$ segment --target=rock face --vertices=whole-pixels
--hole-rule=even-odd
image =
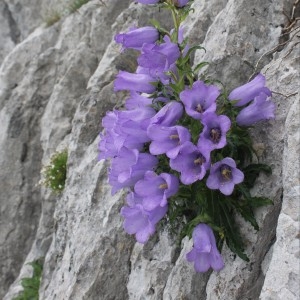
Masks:
[[[282,35],[282,28],[289,23],[282,10],[290,13],[294,2],[290,0],[257,1],[233,0],[194,1],[194,11],[186,21],[185,31],[193,44],[203,44],[208,53],[196,52],[194,60],[195,65],[203,60],[211,62],[206,74],[222,81],[230,89],[247,81],[253,73],[260,71],[266,76],[268,86],[274,91],[273,98],[277,106],[276,121],[260,124],[252,131],[255,146],[259,151],[261,160],[271,165],[273,170],[272,177],[260,176],[252,195],[266,195],[274,200],[274,205],[257,210],[256,214],[261,230],[256,233],[249,224],[239,220],[246,243],[246,252],[250,259],[249,264],[235,256],[224,246],[222,253],[226,266],[220,273],[196,274],[191,265],[186,262],[185,256],[192,242],[185,238],[179,248],[167,232],[159,232],[144,246],[136,243],[132,237],[123,232],[119,211],[124,201],[122,192],[112,196],[107,181],[107,163],[97,160],[98,133],[101,129],[101,119],[107,111],[121,105],[126,95],[113,93],[113,79],[119,69],[133,71],[135,55],[129,51],[122,53],[113,41],[113,34],[131,27],[136,20],[141,27],[147,24],[149,18],[159,18],[168,28],[170,21],[169,16],[152,8],[136,4],[129,0],[103,2],[94,0],[81,7],[78,11],[48,28],[38,27],[41,19],[39,8],[42,2],[0,1],[0,31],[0,58],[3,62],[0,69],[0,254],[0,299],[13,299],[21,289],[20,279],[31,275],[31,269],[27,263],[44,256],[44,266],[39,299],[132,299],[249,300],[298,299],[300,295],[299,286],[299,160],[300,144],[299,127],[300,63],[299,30],[296,23],[290,34]],[[66,187],[60,196],[54,195],[39,185],[40,171],[55,151],[68,148],[69,155]],[[17,14],[22,3],[22,14]]]

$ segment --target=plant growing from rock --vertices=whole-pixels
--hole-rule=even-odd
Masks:
[[[48,8],[43,12],[43,16],[44,22],[45,22],[47,27],[49,27],[51,26],[60,20],[62,16],[61,12],[57,9],[52,8]]]
[[[12,300],[38,300],[39,298],[39,291],[40,283],[42,272],[43,267],[42,263],[38,260],[37,260],[27,264],[32,265],[33,271],[32,277],[28,277],[24,278],[21,279],[21,284],[24,290],[16,297]]]
[[[60,5],[57,5],[57,7],[53,6],[48,6],[45,10],[43,14],[44,16],[43,18],[46,25],[48,27],[54,24],[64,17],[76,12],[77,12],[79,8],[89,2],[91,0],[70,0],[65,3]]]
[[[67,9],[70,14],[75,12],[82,6],[90,1],[91,0],[73,0],[67,5]]]
[[[51,157],[49,165],[45,166],[42,170],[43,180],[40,182],[44,185],[49,188],[53,191],[57,193],[60,193],[64,188],[67,174],[67,170],[66,166],[67,166],[68,153],[66,149],[64,150],[56,153]]]
[[[99,145],[100,159],[110,159],[109,181],[113,194],[122,189],[127,191],[127,203],[121,210],[121,214],[124,218],[124,228],[127,233],[134,234],[138,242],[146,243],[161,220],[180,230],[180,238],[188,236],[193,238],[194,246],[187,255],[187,260],[194,263],[195,271],[205,272],[211,268],[217,271],[225,266],[219,251],[224,242],[244,260],[249,260],[244,252],[242,239],[235,221],[234,214],[238,213],[257,230],[259,229],[254,216],[254,208],[261,206],[271,204],[271,200],[265,197],[252,197],[250,192],[260,171],[270,174],[271,170],[267,165],[254,162],[255,155],[248,129],[257,122],[274,118],[275,106],[271,99],[271,92],[265,85],[265,76],[258,74],[249,82],[228,93],[222,84],[197,74],[208,62],[201,62],[195,66],[191,65],[190,56],[196,49],[205,50],[202,46],[190,46],[183,33],[182,23],[192,10],[191,5],[192,1],[184,0],[138,0],[143,4],[157,4],[162,9],[170,10],[175,26],[170,32],[160,26],[154,19],[151,26],[135,28],[115,36],[115,41],[122,45],[123,50],[132,49],[139,51],[138,66],[135,73],[119,71],[114,84],[115,91],[130,90],[130,95],[125,104],[125,109],[108,112],[101,122],[106,131],[100,134],[101,139]]]

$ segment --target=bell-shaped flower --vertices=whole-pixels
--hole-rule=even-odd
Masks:
[[[186,142],[180,146],[178,155],[174,159],[170,159],[170,167],[175,170],[181,173],[180,178],[181,182],[186,185],[189,185],[193,183],[198,180],[202,180],[206,173],[206,172],[210,165],[210,149],[202,145],[203,146],[196,147],[192,142]]]
[[[106,134],[100,134],[99,151],[100,149],[99,159],[110,158],[117,156],[120,149],[124,146],[129,149],[133,149],[142,150],[144,143],[150,141],[150,139],[147,134],[147,129],[151,118],[155,115],[156,111],[152,108],[148,106],[142,106],[128,111],[118,111],[108,112],[106,116],[102,120],[102,124],[106,131]]]
[[[146,130],[148,127],[152,118],[156,113],[156,111],[151,107],[147,106],[143,106],[138,108],[130,110],[121,111],[120,114],[119,118],[122,132],[134,135],[138,138],[139,138],[139,133],[135,133],[135,130],[141,129],[142,130]],[[133,130],[129,130],[128,128],[130,123],[134,124],[131,126]],[[145,142],[150,140],[147,138],[145,138]]]
[[[234,189],[235,184],[239,184],[244,180],[244,176],[243,172],[236,168],[236,162],[231,158],[228,157],[212,165],[210,170],[210,174],[206,182],[207,187],[213,190],[219,189],[222,194],[226,195],[231,195]]]
[[[149,127],[147,132],[150,139],[151,139],[151,143],[149,148],[149,152],[153,155],[157,155],[165,153],[170,158],[175,158],[178,154],[181,145],[187,141],[190,141],[191,137],[190,133],[188,129],[182,126],[177,126],[167,127],[159,125],[153,125]]]
[[[102,120],[102,125],[105,130],[105,134],[100,133],[100,141],[98,145],[99,152],[99,160],[109,158],[115,157],[123,146],[127,147],[131,149],[139,149],[143,147],[143,143],[137,139],[132,139],[125,134],[121,131],[119,116],[121,112],[116,110],[111,112],[107,112],[106,116]]]
[[[241,110],[236,119],[238,125],[243,126],[249,126],[255,123],[263,120],[274,119],[275,117],[274,113],[275,111],[275,105],[271,100],[266,94],[262,92],[257,96],[254,99],[252,103],[251,103],[246,107]]]
[[[166,173],[162,173],[159,175],[152,171],[149,171],[145,173],[144,179],[140,180],[135,184],[134,189],[135,193],[143,199],[143,205],[144,209],[150,211],[155,209],[159,206],[167,206],[167,199],[177,193],[179,184],[177,177],[173,175]]]
[[[238,100],[238,102],[234,105],[237,106],[243,106],[250,102],[252,100],[262,92],[269,96],[271,96],[271,91],[266,87],[265,86],[266,79],[263,75],[259,73],[255,78],[246,84],[243,85],[234,89],[229,95],[229,100]]]
[[[186,89],[180,93],[180,100],[184,103],[186,112],[190,116],[199,120],[206,114],[210,112],[216,112],[216,100],[220,93],[219,89],[212,85],[207,85],[203,83],[205,82],[200,81],[196,81],[193,85],[191,89]]]
[[[113,132],[106,132],[105,134],[101,133],[100,134],[100,140],[98,145],[99,153],[98,158],[99,160],[116,157],[117,156],[120,149],[124,146],[129,148],[130,149],[141,149],[143,145],[143,144],[133,139],[127,139],[127,136],[117,134]]]
[[[141,51],[141,54],[138,59],[138,63],[141,67],[153,69],[163,69],[167,67],[176,62],[176,61],[180,56],[180,52],[179,48],[177,44],[173,43],[167,38],[167,41],[158,45],[159,44],[144,44]]]
[[[128,110],[132,110],[138,108],[152,105],[153,99],[140,95],[140,94],[133,91],[130,93],[130,97],[126,99],[125,106],[126,109]]]
[[[130,32],[117,34],[114,39],[115,39],[116,43],[122,44],[123,48],[129,48],[139,50],[142,48],[143,44],[148,43],[154,43],[158,40],[159,36],[159,34],[158,30],[154,27],[150,26],[146,26],[146,27],[130,29],[132,30],[128,31]]]
[[[121,210],[121,215],[125,218],[123,225],[125,231],[130,234],[135,234],[136,239],[138,242],[143,244],[147,242],[150,236],[155,233],[155,227],[158,222],[164,217],[168,209],[167,205],[165,206],[158,206],[151,211],[146,211],[142,204],[142,198],[138,196],[133,192],[128,194],[127,198],[127,202],[128,206],[124,206]]]
[[[174,43],[172,43],[169,37],[165,36],[163,43],[159,44],[144,44],[141,51],[141,54],[138,59],[138,65],[143,68],[148,70],[149,74],[155,78],[159,78],[162,82],[167,83],[169,78],[165,73],[169,71],[174,69],[176,60],[180,57],[180,51],[178,45]]]
[[[179,102],[175,101],[169,101],[165,106],[160,109],[157,113],[150,121],[150,122],[149,126],[154,125],[168,126],[172,126],[176,124],[177,122],[181,117],[183,113],[183,108],[181,104]]]
[[[194,245],[192,250],[188,253],[187,253],[186,257],[189,262],[194,262],[194,267],[196,272],[201,272],[203,273],[207,271],[211,268],[216,271],[223,269],[224,263],[221,255],[217,248],[215,238],[212,230],[207,224],[201,223],[194,228],[192,236]]]
[[[127,149],[126,147],[122,147],[118,154],[118,156],[112,159],[111,168],[109,174],[109,182],[112,187],[112,194],[125,187],[133,187],[138,180],[142,179],[147,171],[152,170],[156,167],[158,161],[156,157],[146,153],[139,153],[139,151],[135,149]]]
[[[137,74],[131,73],[124,71],[119,71],[114,82],[114,91],[126,90],[145,93],[151,94],[152,93],[156,90],[156,88],[152,83],[153,83],[157,80],[148,74]]]
[[[223,148],[226,144],[226,132],[230,129],[231,123],[230,119],[224,115],[217,115],[214,113],[208,113],[203,116],[201,121],[204,126],[203,130],[201,134],[198,142],[198,146],[204,144],[212,150],[215,149],[219,149]]]

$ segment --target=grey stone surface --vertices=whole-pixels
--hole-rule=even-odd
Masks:
[[[0,63],[2,62],[4,58],[15,46],[18,42],[20,37],[20,34],[18,29],[13,18],[12,19],[11,13],[9,10],[7,3],[3,1],[0,1],[0,38],[1,42],[0,47]]]
[[[49,81],[49,74],[55,73],[55,67],[52,63],[51,51],[44,55],[39,53],[43,47],[49,47],[57,37],[57,30],[52,28],[29,38],[23,43],[21,48],[17,47],[7,56],[0,70],[1,78],[0,105],[1,109],[0,116],[1,121],[0,136],[0,159],[1,171],[0,175],[1,189],[0,198],[1,208],[0,225],[1,229],[0,240],[0,255],[1,259],[0,266],[1,296],[19,273],[20,267],[31,247],[35,236],[41,211],[41,193],[38,183],[40,178],[41,162],[43,152],[40,141],[40,120],[53,86],[53,79]]]
[[[44,1],[38,0],[2,0],[7,6],[9,10],[12,19],[15,25],[15,28],[12,28],[12,36],[18,33],[18,37],[20,41],[24,40],[28,35],[34,31],[34,29],[41,25],[42,21],[41,9]]]
[[[271,165],[274,173],[269,177],[261,175],[253,191],[253,195],[266,195],[274,200],[274,205],[257,210],[256,214],[261,230],[257,232],[241,219],[237,218],[246,241],[246,252],[250,259],[249,263],[240,260],[224,246],[222,252],[226,267],[219,273],[196,274],[184,258],[193,243],[186,238],[180,245],[164,231],[154,235],[146,245],[137,244],[132,237],[123,232],[119,211],[124,202],[124,195],[120,193],[112,196],[107,181],[107,163],[97,160],[98,133],[101,129],[101,119],[107,111],[122,105],[126,93],[113,93],[113,80],[119,69],[134,71],[136,55],[131,51],[121,52],[113,40],[114,33],[125,30],[137,21],[141,26],[146,25],[149,17],[158,17],[169,28],[171,19],[157,10],[127,1],[110,1],[102,5],[100,1],[94,0],[49,28],[41,27],[32,32],[41,18],[37,9],[47,3],[42,1],[34,7],[23,1],[0,2],[0,16],[8,7],[15,24],[24,24],[19,30],[19,40],[12,36],[8,18],[0,19],[0,41],[10,41],[0,49],[0,58],[6,56],[0,68],[0,249],[0,299],[10,300],[21,290],[20,279],[31,275],[31,269],[26,263],[44,256],[44,267],[39,299],[127,299],[250,300],[299,299],[299,151],[299,41],[297,36],[284,46],[265,55],[282,41],[281,30],[288,22],[282,11],[291,11],[293,1],[260,1],[214,0],[210,1],[194,0],[195,12],[186,20],[185,31],[193,44],[203,44],[207,52],[197,51],[194,64],[204,60],[212,63],[204,72],[210,77],[219,79],[231,89],[246,82],[255,71],[261,71],[266,76],[269,87],[274,91],[273,98],[277,106],[276,120],[258,125],[252,132],[255,147],[259,150],[259,159]],[[66,188],[60,196],[55,196],[38,184],[42,165],[47,164],[54,151],[68,148],[69,153]]]
[[[283,191],[282,208],[278,220],[276,232],[276,241],[273,246],[272,253],[268,267],[266,271],[266,276],[260,298],[265,300],[294,299],[299,298],[300,293],[299,278],[300,238],[299,232],[300,192],[299,171],[300,137],[300,92],[299,88],[300,76],[299,70],[300,60],[300,50],[295,45],[297,41],[292,41],[269,66],[265,67],[264,70],[270,79],[268,84],[272,86],[276,91],[280,91],[281,95],[277,94],[278,111],[285,110],[285,117],[283,128],[283,141],[282,171]]]
[[[38,27],[44,23],[44,7],[46,3],[49,5],[53,4],[53,0],[51,1],[37,0],[0,0],[0,64],[7,54],[19,43],[24,40]]]

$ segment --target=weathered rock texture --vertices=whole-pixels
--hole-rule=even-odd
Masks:
[[[124,233],[119,212],[124,200],[122,192],[112,197],[107,181],[107,163],[97,160],[98,133],[101,129],[101,119],[109,109],[121,105],[125,95],[113,93],[113,79],[119,69],[133,71],[135,67],[135,54],[129,51],[122,53],[113,41],[113,35],[137,22],[142,26],[154,15],[170,27],[170,18],[156,9],[136,4],[129,0],[103,2],[94,0],[83,6],[75,13],[48,28],[40,27],[33,31],[40,23],[39,4],[43,2],[0,1],[0,29],[0,61],[4,58],[0,71],[0,258],[0,298],[11,299],[21,290],[20,279],[31,275],[31,268],[25,264],[44,256],[44,267],[39,299],[197,299],[248,300],[299,299],[299,157],[300,147],[299,124],[299,86],[300,78],[299,23],[295,24],[291,33],[282,36],[282,28],[289,25],[283,11],[292,12],[293,0],[254,1],[240,0],[194,0],[195,11],[186,21],[185,30],[193,44],[203,44],[208,53],[196,52],[195,63],[205,60],[212,63],[206,71],[207,75],[222,81],[231,89],[247,81],[253,73],[260,71],[266,76],[269,87],[274,91],[273,98],[277,105],[276,121],[259,124],[253,131],[254,145],[260,153],[259,159],[270,164],[274,170],[271,177],[261,176],[252,194],[270,196],[275,205],[257,210],[256,215],[261,229],[257,234],[248,223],[239,220],[246,243],[246,252],[250,258],[249,264],[241,260],[224,247],[222,254],[225,260],[225,269],[218,273],[197,274],[184,258],[192,242],[185,238],[179,248],[166,232],[159,232],[144,246],[135,243],[133,238]],[[42,165],[47,163],[54,151],[68,148],[69,155],[66,188],[60,196],[53,195],[38,184]],[[23,4],[23,15],[17,13]]]

